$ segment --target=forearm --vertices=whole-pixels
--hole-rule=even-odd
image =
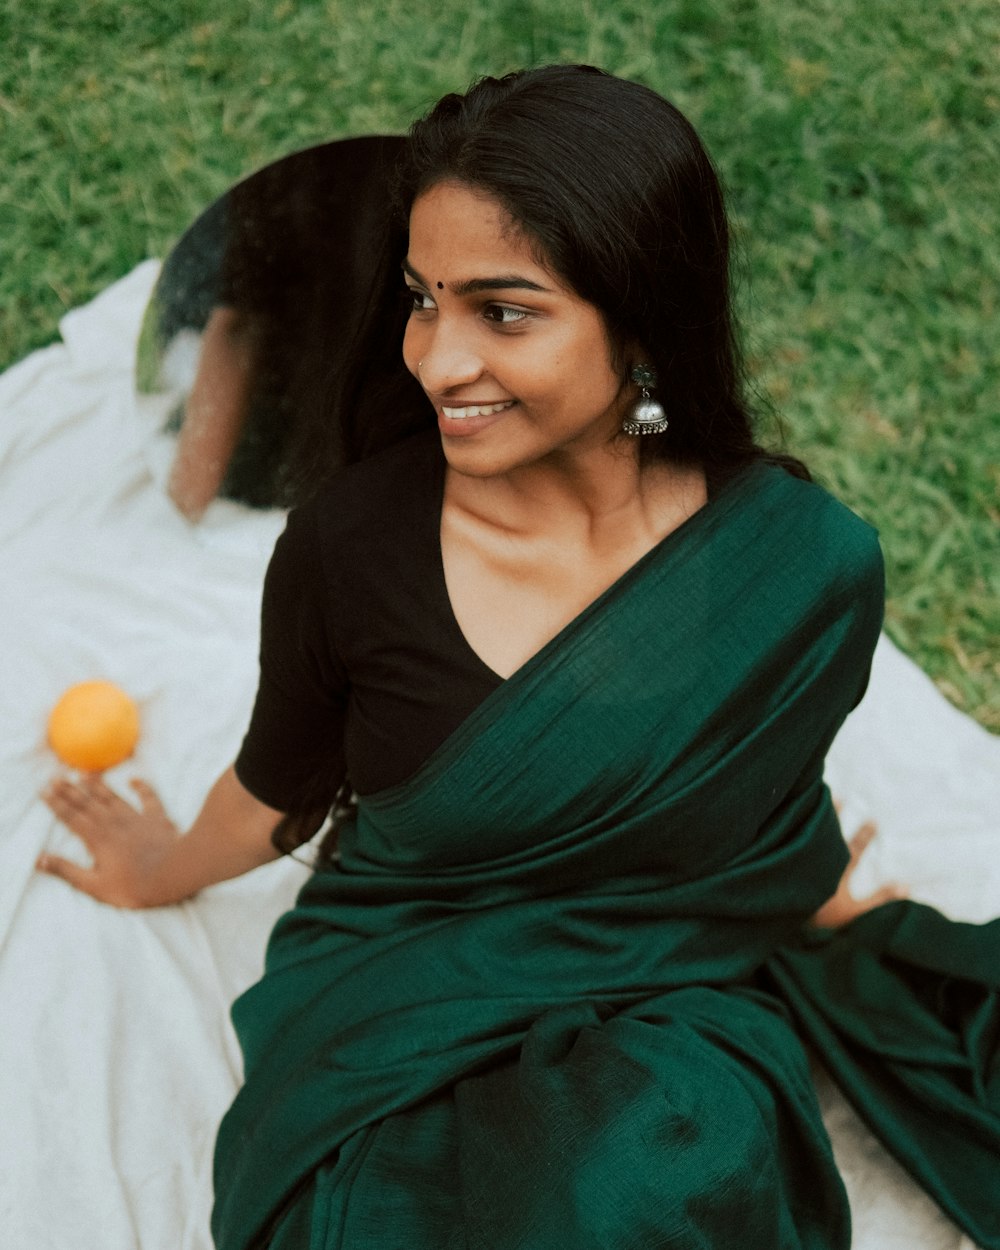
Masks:
[[[173,902],[189,897],[205,887],[240,875],[280,857],[271,842],[271,834],[283,816],[282,812],[264,805],[244,788],[231,766],[216,781],[190,830],[174,842],[164,855],[155,878],[156,902]]]
[[[75,782],[59,777],[42,797],[57,817],[84,842],[91,856],[91,866],[47,852],[38,857],[38,868],[111,905],[130,908],[159,906],[182,901],[205,887],[239,875],[278,857],[270,836],[283,814],[258,801],[242,786],[231,766],[215,783],[188,835],[180,835],[151,786],[137,779],[130,783],[140,802],[139,810],[94,775]]]

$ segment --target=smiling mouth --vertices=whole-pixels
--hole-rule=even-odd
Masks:
[[[493,404],[470,405],[459,407],[441,406],[441,411],[445,417],[451,420],[461,420],[471,417],[492,415],[511,407],[516,401],[511,400]]]

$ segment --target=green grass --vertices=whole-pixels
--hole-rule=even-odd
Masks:
[[[995,327],[1000,286],[996,171],[1000,164],[1000,10],[994,0],[810,0],[624,0],[612,6],[575,0],[434,0],[220,4],[214,1],[7,0],[0,22],[0,142],[5,173],[0,200],[0,366],[56,336],[58,318],[149,255],[162,255],[194,216],[237,177],[286,152],[339,135],[400,129],[443,91],[464,87],[475,75],[551,60],[586,60],[649,83],[675,100],[700,127],[725,176],[745,267],[753,277],[740,291],[757,385],[783,415],[787,440],[845,500],[880,527],[889,567],[888,629],[955,703],[1000,731],[1000,354]]]

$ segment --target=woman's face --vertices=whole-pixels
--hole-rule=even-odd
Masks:
[[[406,366],[422,385],[436,411],[446,456],[453,469],[475,476],[490,476],[546,460],[560,460],[609,443],[616,433],[631,396],[629,387],[612,363],[610,343],[601,314],[531,255],[531,247],[496,200],[463,184],[445,181],[424,192],[413,204],[405,278],[414,300],[402,347]]]

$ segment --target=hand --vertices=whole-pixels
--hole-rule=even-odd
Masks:
[[[890,884],[860,899],[855,899],[850,890],[851,880],[863,854],[877,833],[877,829],[873,822],[866,822],[848,841],[850,860],[834,895],[811,917],[811,923],[820,927],[839,927],[851,922],[859,916],[881,905],[907,896],[907,891],[896,883]]]
[[[152,906],[179,900],[156,895],[156,872],[180,835],[152,787],[138,779],[130,783],[140,802],[139,810],[118,795],[97,775],[90,775],[77,784],[62,778],[55,780],[41,798],[61,821],[84,842],[93,860],[91,868],[45,852],[36,863],[37,869],[60,878],[99,901],[127,909]]]

